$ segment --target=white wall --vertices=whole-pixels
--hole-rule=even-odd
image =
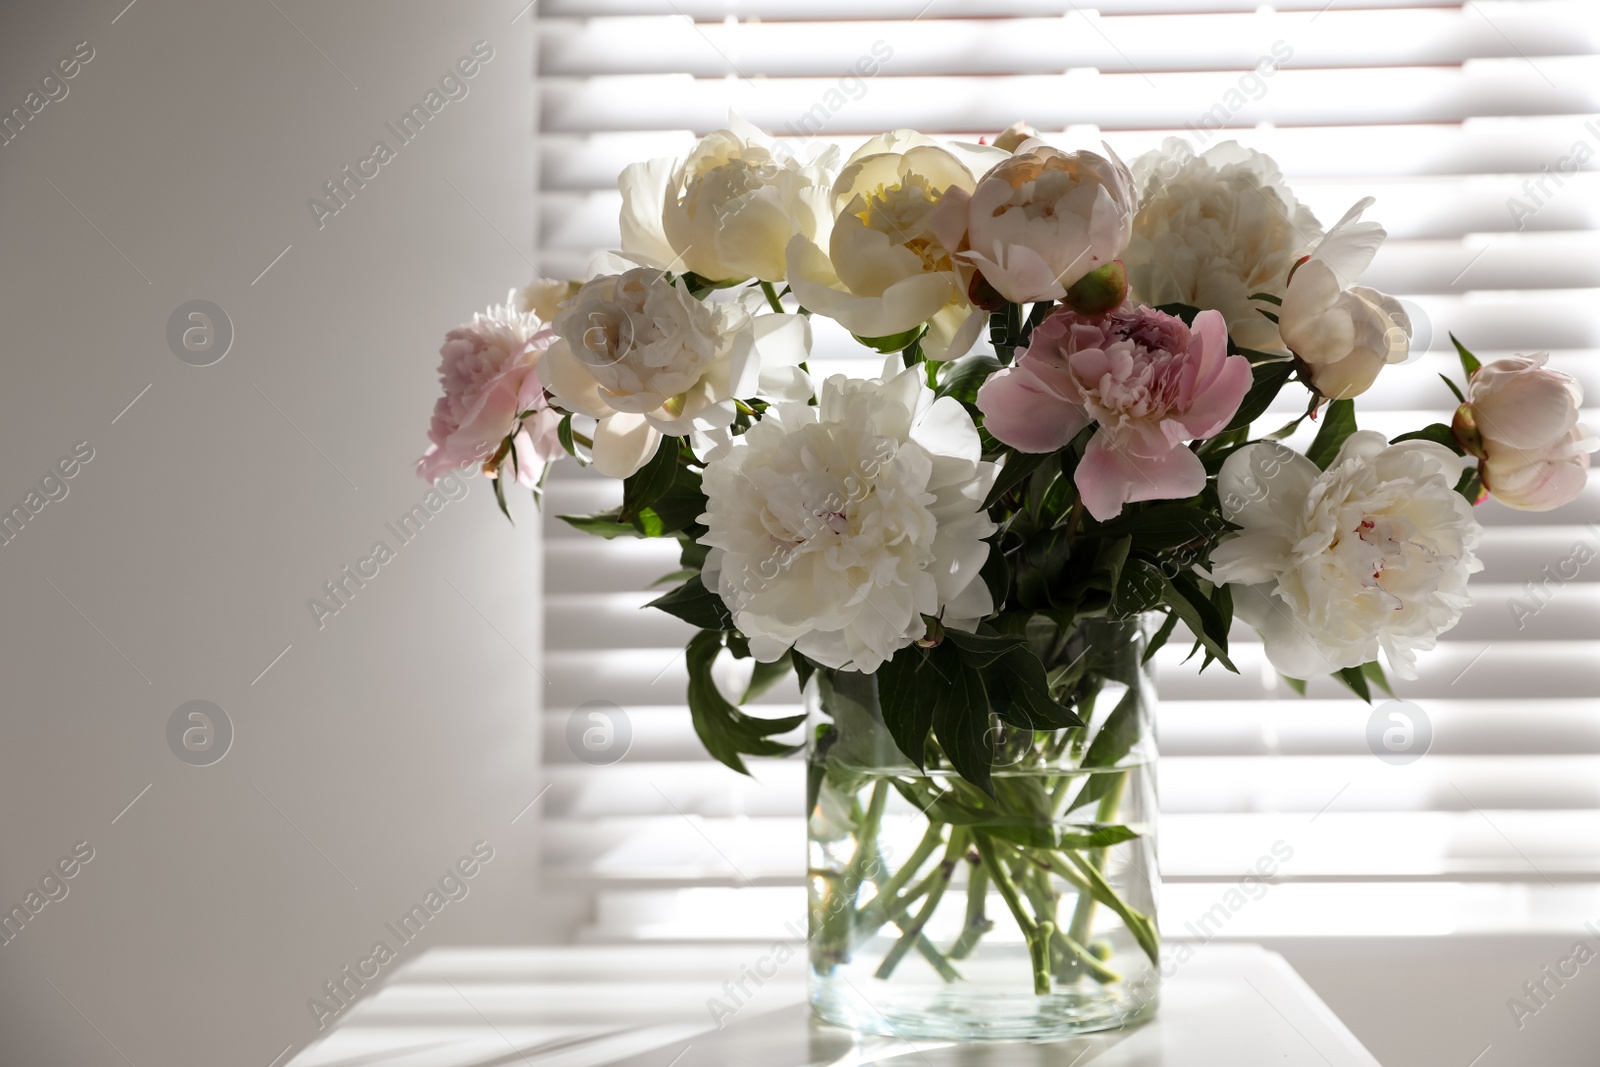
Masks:
[[[496,855],[402,955],[436,944],[543,937],[555,923],[534,901],[536,819],[510,820],[539,789],[540,579],[538,527],[524,496],[515,530],[500,518],[480,477],[320,630],[305,604],[344,564],[356,562],[427,489],[413,474],[435,393],[436,348],[446,328],[529,277],[533,241],[531,23],[512,0],[274,0],[101,0],[0,5],[0,103],[9,110],[79,41],[94,55],[0,155],[0,506],[18,504],[55,461],[86,440],[94,456],[0,553],[0,902],[9,910],[75,842],[89,841],[95,856],[0,954],[0,1065],[265,1065],[318,1033],[306,1002],[480,838]],[[305,201],[357,159],[479,39],[495,55],[419,136],[319,230]],[[224,307],[237,333],[227,357],[203,369],[180,362],[165,340],[169,313],[195,297]],[[231,752],[211,767],[181,763],[165,740],[170,713],[192,698],[220,704],[237,729]]]

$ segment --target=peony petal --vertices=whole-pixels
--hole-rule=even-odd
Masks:
[[[663,436],[648,423],[643,415],[631,413],[615,413],[599,420],[594,432],[593,460],[597,470],[608,477],[627,478],[638,470],[655,454]]]
[[[1265,531],[1245,531],[1226,539],[1211,552],[1210,571],[1212,580],[1219,583],[1249,585],[1274,581],[1283,562],[1292,550],[1292,543],[1279,534]]]
[[[848,290],[821,249],[802,235],[790,240],[786,251],[788,279],[796,297],[805,308],[839,322],[852,333],[861,337],[886,337],[905,332],[928,320],[956,297],[955,279],[951,275],[939,273],[920,273],[897,281],[887,287],[880,296],[858,296]]]
[[[546,352],[540,363],[541,376],[550,392],[569,410],[598,418],[606,416],[611,410],[602,397],[599,386],[573,354],[564,340],[556,340]]]
[[[1186,447],[1173,448],[1163,456],[1152,458],[1134,456],[1102,430],[1095,434],[1077,468],[1074,479],[1086,508],[1095,519],[1104,522],[1118,515],[1125,503],[1157,499],[1182,499],[1196,494],[1205,487],[1206,473],[1201,460]]]
[[[1386,235],[1385,229],[1377,222],[1360,222],[1360,215],[1377,200],[1369,196],[1360,200],[1331,228],[1313,252],[1314,261],[1323,262],[1335,275],[1341,288],[1349,288],[1370,264]]]
[[[920,342],[924,355],[929,361],[942,362],[960,358],[971,352],[988,320],[988,314],[963,302],[948,304],[929,320],[929,329]]]
[[[1018,365],[993,373],[978,390],[977,405],[984,416],[984,427],[997,439],[1020,451],[1034,453],[1052,452],[1070,442],[1089,421],[1087,415],[1078,407],[1060,399],[1025,365]]]
[[[1275,670],[1287,677],[1304,680],[1330,674],[1343,666],[1355,666],[1360,664],[1338,664],[1327,657],[1303,626],[1295,622],[1292,610],[1275,596],[1267,585],[1232,586],[1235,614],[1253,626],[1263,638],[1265,654]]]
[[[1313,462],[1285,446],[1271,442],[1260,442],[1239,448],[1225,460],[1218,475],[1217,490],[1224,517],[1250,530],[1270,532],[1289,540],[1297,539],[1297,519],[1321,473]]]
[[[641,263],[659,268],[676,270],[677,255],[666,238],[662,223],[663,208],[676,163],[672,158],[658,158],[629,165],[620,174],[618,182],[623,201],[620,219],[623,252]]]

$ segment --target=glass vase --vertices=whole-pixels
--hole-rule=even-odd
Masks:
[[[936,1040],[1045,1040],[1134,1024],[1155,1012],[1159,998],[1155,751],[1152,721],[1154,690],[1142,659],[1146,632],[1140,621],[1090,618],[1055,639],[1034,642],[1059,697],[1084,719],[1085,728],[1024,732],[989,718],[995,757],[992,796],[955,775],[931,736],[923,770],[901,755],[883,724],[874,676],[821,670],[808,683],[808,851],[810,999],[820,1019],[867,1033]]]

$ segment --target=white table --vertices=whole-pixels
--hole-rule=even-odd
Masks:
[[[804,954],[798,953],[717,1030],[705,1002],[770,950],[768,945],[648,945],[512,949],[434,949],[403,965],[380,991],[348,1007],[323,1038],[290,1061],[289,1067],[862,1067],[879,1064],[913,1067],[1053,1065],[1071,1067],[1379,1067],[1375,1060],[1280,956],[1252,945],[1204,945],[1165,983],[1159,1018],[1142,1027],[1046,1044],[967,1045],[858,1036],[809,1022],[804,996]]]

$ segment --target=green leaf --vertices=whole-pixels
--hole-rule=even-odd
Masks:
[[[504,478],[499,476],[491,478],[494,496],[498,506],[505,518],[514,524],[514,519],[509,511],[504,492]]]
[[[1306,696],[1307,688],[1307,680],[1292,678],[1286,675],[1282,675],[1283,680],[1299,695],[1303,697]]]
[[[662,531],[649,536],[678,533],[698,524],[699,516],[707,511],[707,499],[701,489],[701,479],[697,473],[680,467],[673,483],[641,516],[654,515],[654,523]],[[695,527],[703,534],[704,528]]]
[[[1141,730],[1141,703],[1138,689],[1130,687],[1096,733],[1080,764],[1083,768],[1111,768],[1127,755],[1139,738]],[[1116,786],[1119,774],[1106,772],[1086,775],[1084,785],[1066,810],[1070,812],[1098,801]]]
[[[1265,292],[1251,294],[1249,299],[1265,301],[1274,305],[1281,306],[1282,302],[1281,298],[1273,294]]]
[[[819,723],[807,758],[807,796],[805,810],[808,818],[815,811],[821,787],[826,771],[828,753],[838,738],[838,733],[831,723]]]
[[[620,522],[618,516],[621,509],[611,509],[607,511],[584,515],[560,515],[560,519],[579,531],[609,539],[624,536],[634,537],[649,536],[632,524]]]
[[[1354,401],[1349,399],[1331,401],[1325,410],[1321,425],[1305,455],[1324,471],[1330,466],[1345,441],[1357,428],[1354,406]]]
[[[1091,584],[1110,592],[1114,592],[1120,583],[1123,569],[1127,562],[1132,545],[1132,536],[1122,537],[1101,541],[1092,569]]]
[[[564,450],[571,456],[579,462],[580,466],[586,466],[588,461],[579,455],[573,434],[572,423],[573,416],[569,413],[563,416],[557,427],[558,440]]]
[[[949,684],[941,686],[933,710],[933,733],[954,769],[966,780],[990,796],[994,795],[991,773],[993,742],[990,731],[989,704],[982,675],[953,655],[936,656],[933,662],[951,678]]]
[[[882,665],[876,673],[880,711],[885,724],[900,751],[921,769],[925,768],[926,741],[933,724],[933,711],[940,692],[949,684],[940,675],[929,654],[920,647],[913,645],[899,651],[893,658]]]
[[[1159,503],[1137,510],[1125,509],[1123,514],[1105,523],[1098,529],[1107,536],[1131,535],[1132,547],[1156,550],[1170,549],[1196,540],[1213,538],[1238,527],[1209,510],[1189,504],[1177,503]]]
[[[623,521],[631,521],[647,508],[655,504],[672,486],[679,470],[678,453],[679,438],[663,437],[659,442],[654,456],[623,482],[624,500],[619,518]]]
[[[1235,430],[1247,427],[1264,413],[1290,378],[1293,368],[1293,361],[1286,358],[1252,364],[1252,384],[1225,430]]]
[[[984,675],[986,690],[992,710],[1006,724],[1020,729],[1038,731],[1080,727],[1085,724],[1076,712],[1052,699],[1045,669],[1039,658],[1028,647],[1014,647],[998,658]]]
[[[811,678],[817,670],[817,665],[801,654],[791,649],[789,654],[795,671],[798,685],[801,690],[805,690]]]
[[[1120,578],[1112,596],[1110,608],[1114,616],[1120,618],[1130,618],[1157,606],[1165,589],[1162,570],[1155,564],[1145,558],[1134,557],[1123,566]]]
[[[1100,870],[1077,852],[1067,851],[1062,854],[1077,870],[1089,887],[1092,896],[1121,917],[1126,927],[1152,961],[1159,964],[1159,951],[1160,935],[1155,923],[1149,918],[1131,907],[1109,884]]]
[[[793,667],[789,652],[785,652],[779,659],[770,663],[755,662],[751,679],[739,703],[747,704],[763,695],[790,673]]]
[[[1008,448],[1005,452],[1005,461],[983,505],[985,509],[993,507],[1006,493],[1029,477],[1037,468],[1049,458],[1049,453],[1023,453]]]
[[[1197,307],[1181,303],[1170,303],[1157,306],[1156,310],[1168,315],[1179,318],[1188,326],[1192,326],[1194,319],[1201,309]]]
[[[1451,427],[1442,423],[1435,423],[1415,431],[1401,434],[1391,439],[1391,445],[1410,440],[1426,440],[1443,445],[1458,455],[1464,455],[1464,452],[1457,441]]]
[[[715,281],[703,277],[691,272],[685,272],[676,279],[677,283],[697,299],[703,299],[706,295],[715,290],[728,288],[743,284],[743,280],[723,281]]]
[[[1458,354],[1462,366],[1469,379],[1477,371],[1481,368],[1481,362],[1451,333],[1450,338]]]
[[[1459,403],[1465,403],[1466,399],[1460,387],[1446,375],[1440,372],[1440,377],[1457,399]]]
[[[1166,615],[1164,622],[1151,637],[1148,642],[1141,659],[1141,665],[1148,663],[1160,648],[1164,646],[1177,625],[1179,618],[1177,614],[1169,611]]]
[[[1375,660],[1361,665],[1360,670],[1369,682],[1377,686],[1386,694],[1392,698],[1395,694],[1380,664]]]
[[[944,630],[944,642],[954,646],[963,662],[976,669],[986,668],[1012,650],[1025,646],[1027,640],[1019,635],[1001,634],[986,635],[953,629]]]
[[[733,630],[733,620],[721,597],[716,593],[706,588],[701,577],[696,575],[677,588],[644,606],[656,608],[704,630]]]
[[[1163,574],[1167,601],[1204,648],[1230,671],[1239,673],[1227,655],[1228,625],[1211,601],[1202,594],[1192,578],[1181,573],[1170,577]]]
[[[1049,316],[1058,306],[1052,301],[1040,301],[1033,304],[1027,317],[1021,328],[1019,340],[1019,347],[1026,347],[1029,342],[1033,330]]]
[[[929,808],[929,812],[940,821],[980,830],[989,835],[1029,847],[1052,850],[1105,848],[1137,838],[1139,834],[1127,826],[1111,824],[1098,826],[1087,832],[1065,830],[1048,820],[1026,815],[1001,815],[978,811],[948,802],[948,798],[942,798]]]
[[[996,544],[991,543],[988,554],[980,571],[980,576],[990,591],[992,602],[996,605],[1004,605],[1007,601],[1011,587],[1011,568],[1004,554]]]
[[[742,712],[723,697],[712,679],[712,666],[723,643],[723,634],[705,629],[692,639],[686,649],[689,680],[687,696],[695,731],[709,754],[737,772],[748,774],[742,755],[787,756],[801,746],[771,740],[774,736],[789,732],[804,723],[806,715],[769,719],[753,717]]]
[[[1341,669],[1335,672],[1336,677],[1357,696],[1369,705],[1372,700],[1367,678],[1360,667],[1350,667]]]
[[[1472,468],[1463,473],[1454,489],[1470,503],[1475,506],[1479,503],[1483,493],[1483,486],[1480,469]]]
[[[902,352],[909,348],[923,336],[927,328],[925,324],[920,324],[910,329],[896,334],[880,337],[863,337],[857,336],[856,340],[882,354]]]

